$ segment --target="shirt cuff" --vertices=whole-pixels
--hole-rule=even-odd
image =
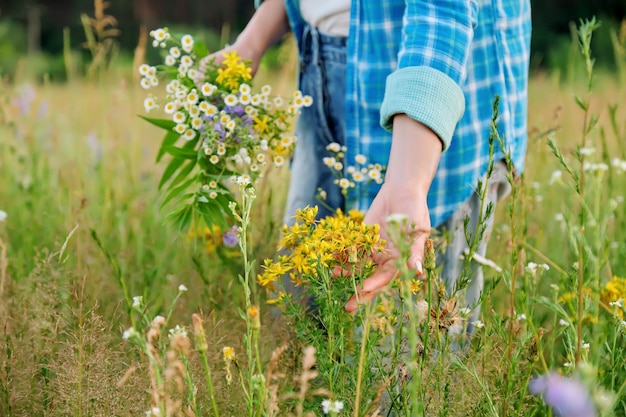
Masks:
[[[380,124],[388,131],[392,131],[393,116],[397,114],[405,114],[417,121],[427,126],[437,134],[443,144],[443,151],[449,147],[456,125],[462,116],[465,109],[465,98],[460,86],[447,75],[442,72],[425,66],[400,68],[387,77],[385,93],[380,113]]]

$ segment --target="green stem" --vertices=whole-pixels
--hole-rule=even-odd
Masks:
[[[209,397],[211,401],[214,417],[218,417],[219,415],[213,389],[211,373],[210,368],[206,354],[204,351],[201,356],[202,356],[202,360],[204,367],[206,375],[207,391]]]

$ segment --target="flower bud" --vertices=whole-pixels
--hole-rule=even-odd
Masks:
[[[193,327],[195,343],[195,350],[201,353],[205,353],[208,349],[208,344],[207,344],[205,332],[203,326],[202,319],[199,314],[193,314],[192,317],[193,323]]]

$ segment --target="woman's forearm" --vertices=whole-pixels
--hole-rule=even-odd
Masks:
[[[418,190],[427,193],[438,166],[442,151],[442,143],[438,136],[429,128],[423,124],[416,121],[404,114],[396,114],[393,120],[393,133],[391,150],[385,182],[403,184],[408,187],[414,187]]]
[[[283,37],[290,29],[287,17],[284,0],[265,0],[257,10],[237,39],[236,44],[239,49],[245,49],[255,61],[261,58],[268,48],[270,47]]]

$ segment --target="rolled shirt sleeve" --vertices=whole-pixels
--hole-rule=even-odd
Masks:
[[[441,139],[444,151],[449,147],[456,125],[463,115],[465,108],[464,95],[460,85],[465,80],[467,63],[473,36],[473,29],[476,23],[477,5],[474,1],[464,0],[430,1],[407,0],[403,22],[402,44],[398,56],[398,68],[387,77],[384,99],[381,107],[380,122],[385,129],[391,131],[394,115],[405,114],[431,128]]]

